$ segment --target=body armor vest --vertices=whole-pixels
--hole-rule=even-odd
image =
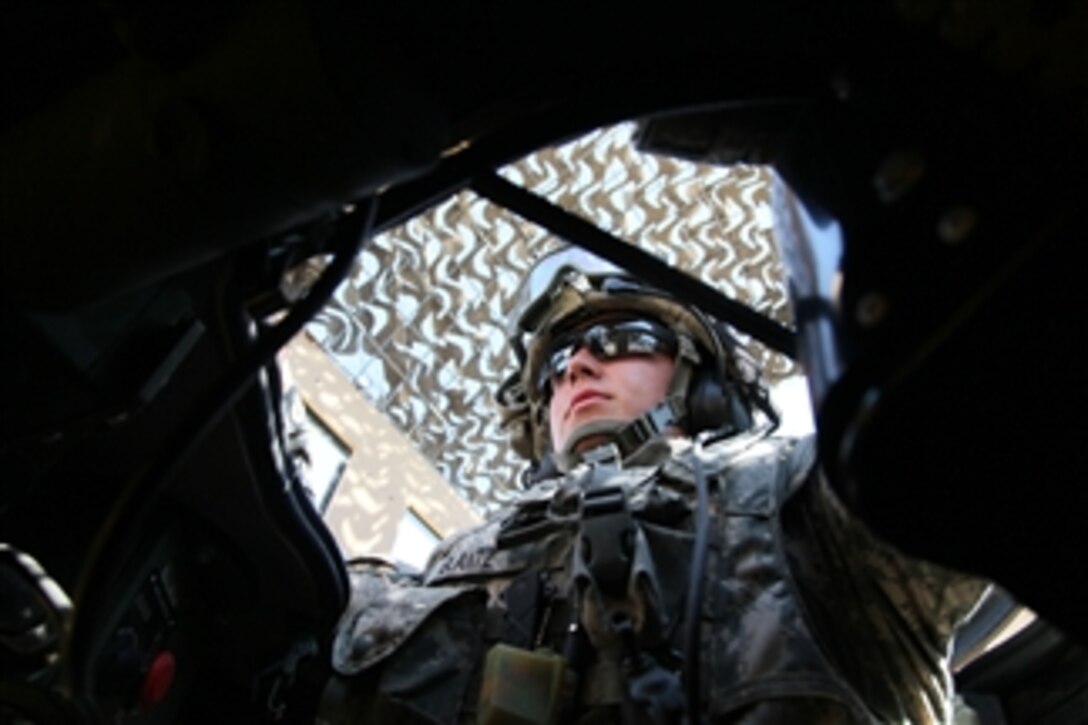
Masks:
[[[475,722],[482,708],[503,708],[494,687],[508,683],[507,675],[494,675],[493,667],[526,668],[552,688],[547,694],[507,693],[515,702],[543,698],[535,707],[573,722],[681,722],[685,613],[693,548],[693,515],[697,483],[691,446],[666,452],[656,465],[622,468],[580,466],[566,476],[537,485],[505,516],[445,543],[416,587],[404,587],[392,573],[363,568],[352,572],[357,596],[341,626],[333,652],[339,674],[368,682],[366,715],[432,722]],[[795,579],[782,528],[782,507],[809,481],[814,455],[812,443],[746,438],[709,447],[703,460],[710,505],[709,547],[698,624],[699,707],[708,722],[870,722],[876,717],[825,654],[806,619],[801,583]],[[527,660],[510,659],[510,653],[529,653]]]

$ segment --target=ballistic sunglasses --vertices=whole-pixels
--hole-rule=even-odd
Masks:
[[[646,319],[629,319],[620,321],[600,322],[559,336],[548,351],[536,376],[536,386],[545,399],[550,397],[553,383],[565,374],[573,357],[580,349],[585,348],[598,360],[605,361],[632,356],[646,356],[658,353],[675,356],[679,344],[677,336],[672,330],[657,322]]]

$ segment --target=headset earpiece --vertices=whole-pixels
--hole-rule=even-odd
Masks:
[[[688,433],[692,435],[704,430],[717,429],[728,429],[732,432],[739,432],[751,428],[753,424],[752,414],[734,385],[729,380],[720,380],[720,373],[712,366],[701,366],[696,372],[690,385],[687,403],[688,411]]]

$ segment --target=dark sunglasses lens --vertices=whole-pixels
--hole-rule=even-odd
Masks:
[[[610,330],[611,343],[615,350],[614,355],[645,355],[657,353],[675,354],[677,347],[677,339],[675,334],[669,329],[657,323],[646,320],[635,320],[615,324]]]
[[[565,374],[571,359],[578,350],[584,347],[598,360],[610,360],[621,357],[650,355],[657,353],[672,355],[678,350],[676,336],[671,330],[657,323],[646,320],[632,320],[623,322],[598,324],[559,338],[542,365],[537,377],[537,386],[543,397],[550,397],[552,382]]]
[[[577,349],[575,343],[567,342],[554,349],[544,361],[537,376],[537,387],[546,397],[550,395],[551,382],[565,374],[570,361]]]

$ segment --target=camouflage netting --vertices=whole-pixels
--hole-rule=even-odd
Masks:
[[[417,218],[370,241],[333,301],[308,329],[368,398],[407,434],[431,462],[482,514],[509,499],[523,463],[513,455],[498,424],[493,392],[514,363],[503,338],[506,321],[522,276],[534,260],[559,244],[548,232],[467,191],[458,194]],[[633,123],[596,131],[562,146],[542,150],[502,170],[503,176],[594,222],[598,226],[698,276],[727,294],[788,325],[788,303],[772,239],[770,171],[766,168],[705,166],[637,152],[631,144]],[[772,380],[794,372],[789,360],[756,347]]]

